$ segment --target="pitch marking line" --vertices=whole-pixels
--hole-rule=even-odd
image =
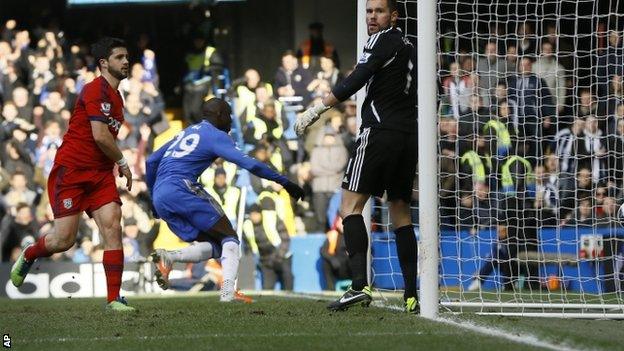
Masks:
[[[434,321],[451,325],[485,335],[495,337],[506,339],[518,343],[528,345],[534,347],[539,347],[551,350],[562,351],[584,351],[588,349],[578,349],[565,344],[557,344],[542,340],[533,334],[506,330],[494,327],[480,325],[467,321],[450,319],[443,317],[437,317]],[[318,296],[293,293],[289,294],[279,294],[283,296],[295,298],[331,300],[332,299],[322,296]],[[388,305],[381,303],[373,303],[373,306],[403,312],[403,308],[398,306]]]

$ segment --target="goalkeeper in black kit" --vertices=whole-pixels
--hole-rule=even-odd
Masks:
[[[416,285],[417,271],[417,246],[409,208],[417,161],[416,70],[416,55],[414,46],[404,36],[400,29],[395,27],[398,16],[396,0],[368,0],[366,6],[366,20],[369,37],[357,65],[352,73],[340,83],[317,105],[310,108],[300,115],[295,124],[295,129],[298,135],[304,134],[307,127],[319,119],[320,115],[338,103],[347,99],[361,88],[366,85],[366,97],[361,110],[362,122],[355,148],[349,160],[342,184],[343,193],[340,211],[343,218],[345,241],[353,277],[352,287],[340,298],[327,306],[331,310],[343,310],[357,304],[369,305],[373,298],[367,280],[367,262],[368,238],[362,211],[371,195],[382,196],[386,191],[391,219],[395,229],[397,250],[405,285],[404,296],[406,311],[415,313],[419,311]]]

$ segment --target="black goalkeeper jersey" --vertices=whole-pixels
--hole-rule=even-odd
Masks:
[[[338,100],[344,101],[359,90],[362,86],[366,85],[366,97],[362,107],[362,128],[370,128],[388,129],[416,133],[416,51],[412,43],[404,36],[400,29],[390,28],[370,36],[364,48],[363,53],[352,73],[334,88],[332,92]]]

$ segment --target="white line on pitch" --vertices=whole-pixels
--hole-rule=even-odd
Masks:
[[[468,321],[460,320],[456,320],[442,317],[438,317],[435,321],[451,325],[485,335],[506,339],[515,342],[535,347],[539,347],[559,351],[580,351],[586,349],[578,349],[562,343],[557,344],[542,340],[533,334],[515,331],[511,331],[493,327],[480,325]],[[288,297],[319,300],[317,299],[330,300],[326,297],[293,293],[282,295]],[[373,306],[403,312],[403,308],[398,306],[386,305],[382,302],[380,303],[374,303]]]

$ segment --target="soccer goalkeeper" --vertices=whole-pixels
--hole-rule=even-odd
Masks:
[[[398,16],[396,0],[368,0],[366,6],[366,20],[369,37],[355,70],[325,97],[321,103],[306,110],[296,121],[295,128],[298,135],[302,135],[309,126],[319,119],[320,115],[336,104],[347,99],[365,85],[367,94],[362,107],[362,123],[356,146],[349,161],[342,185],[343,191],[341,214],[343,218],[345,241],[353,276],[352,286],[341,298],[327,306],[332,310],[344,310],[356,304],[368,305],[372,300],[371,291],[367,284],[367,263],[368,237],[362,213],[364,207],[371,195],[380,196],[386,191],[391,217],[395,228],[397,251],[405,283],[405,307],[408,312],[417,312],[419,308],[416,287],[417,265],[417,247],[409,208],[417,160],[417,136],[415,71],[416,57],[414,47],[395,26]]]

